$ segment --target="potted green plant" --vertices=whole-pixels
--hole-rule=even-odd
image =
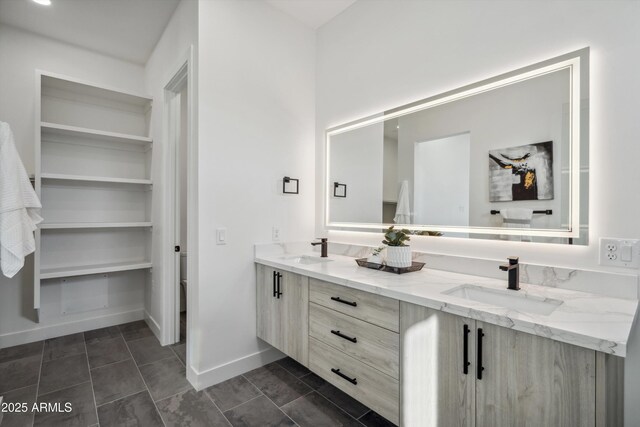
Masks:
[[[410,237],[411,232],[407,229],[395,230],[393,225],[386,230],[382,243],[387,246],[387,265],[393,267],[409,267],[412,265],[411,252],[411,247],[405,243],[410,241]]]

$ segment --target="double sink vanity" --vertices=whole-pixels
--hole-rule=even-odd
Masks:
[[[357,266],[353,257],[331,254],[325,259],[318,253],[289,253],[284,245],[257,245],[255,260],[257,267],[257,336],[396,424],[404,426],[500,426],[523,425],[610,426],[622,425],[624,360],[626,344],[637,307],[636,301],[554,287],[522,283],[519,291],[507,290],[507,277],[500,279],[430,269],[428,263],[422,271],[398,275]]]

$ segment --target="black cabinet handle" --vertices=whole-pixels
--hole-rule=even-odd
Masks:
[[[276,283],[277,272],[274,269],[273,274],[273,297],[275,297],[277,296]]]
[[[341,372],[340,373],[340,369],[336,369],[332,368],[331,371],[335,374],[346,380],[355,385],[357,385],[357,379],[355,378],[350,378]]]
[[[482,365],[482,350],[483,340],[484,334],[482,328],[478,328],[477,333],[477,379],[480,380],[482,379],[482,372],[484,371],[484,367]]]
[[[357,343],[357,338],[355,337],[350,337],[343,334],[340,331],[336,330],[331,330],[331,333],[340,337],[351,342],[356,343]]]
[[[470,365],[468,351],[468,342],[470,330],[468,325],[464,323],[463,330],[463,372],[466,376],[468,373],[468,368]]]
[[[279,300],[281,296],[282,295],[281,288],[281,278],[283,277],[282,273],[280,273],[278,272],[276,276],[277,276],[277,293],[276,295]]]
[[[357,306],[357,302],[352,302],[343,300],[339,297],[331,297],[331,300],[355,307]]]

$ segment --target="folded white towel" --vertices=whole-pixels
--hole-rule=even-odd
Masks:
[[[533,210],[524,208],[509,208],[505,209],[501,209],[500,213],[503,219],[503,228],[530,228],[533,215]],[[504,240],[531,241],[530,236],[509,236],[505,235],[500,237]]]
[[[409,198],[408,180],[403,180],[399,192],[396,213],[394,217],[394,222],[397,224],[411,224],[411,218]]]
[[[23,267],[25,256],[35,251],[35,242],[33,234],[37,224],[42,221],[39,212],[41,205],[18,154],[10,127],[7,123],[0,122],[0,268],[5,276],[11,278]]]

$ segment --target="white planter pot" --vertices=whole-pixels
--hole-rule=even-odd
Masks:
[[[388,246],[387,249],[387,265],[393,267],[409,267],[412,265],[411,250],[410,246]]]

